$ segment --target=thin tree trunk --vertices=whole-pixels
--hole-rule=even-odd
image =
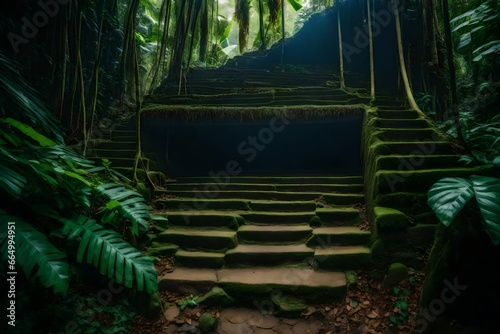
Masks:
[[[453,46],[451,32],[449,12],[448,5],[448,0],[442,0],[443,20],[444,27],[445,33],[445,39],[447,51],[447,56],[449,72],[450,80],[450,85],[452,101],[452,113],[454,118],[456,131],[457,131],[457,137],[459,141],[468,151],[471,156],[475,158],[471,151],[467,147],[462,131],[460,122],[460,118],[458,110],[458,100],[456,88],[456,79],[455,68],[453,58]]]
[[[369,43],[370,55],[370,74],[371,88],[370,92],[371,100],[374,101],[375,99],[375,83],[374,62],[374,58],[373,39],[373,35],[372,26],[370,2],[372,0],[367,0],[368,20]]]
[[[341,89],[345,89],[344,69],[343,60],[343,54],[342,39],[342,35],[340,17],[340,7],[339,5],[338,14],[338,24],[339,54],[340,74],[340,87]]]
[[[282,49],[281,60],[281,64],[282,64],[284,60],[285,48],[285,1],[287,0],[282,0],[281,4],[282,6],[281,12],[282,20]]]
[[[397,38],[397,42],[399,58],[401,76],[406,94],[408,101],[410,105],[411,109],[416,110],[422,113],[417,104],[414,98],[410,85],[406,69],[402,39],[401,27],[398,9],[399,8],[398,4],[399,0],[393,0],[393,6],[395,18],[395,22]]]
[[[133,59],[135,71],[134,72],[135,89],[136,109],[136,153],[134,161],[133,172],[133,178],[132,182],[135,187],[138,182],[137,172],[139,161],[141,158],[141,101],[139,73],[139,67],[137,54],[136,43],[133,43]],[[144,172],[147,174],[147,171]]]
[[[259,12],[259,31],[261,43],[260,48],[260,50],[265,50],[267,47],[265,39],[264,22],[264,7],[262,1],[264,0],[258,0]]]
[[[209,17],[208,4],[205,0],[202,3],[200,23],[200,38],[199,55],[199,59],[203,64],[206,60],[207,49],[208,45],[209,33],[210,33],[209,28]]]

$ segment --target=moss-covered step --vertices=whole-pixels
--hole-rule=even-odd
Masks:
[[[276,191],[275,186],[271,184],[261,184],[251,183],[247,184],[243,183],[229,183],[225,184],[219,183],[168,183],[168,189],[173,191],[177,190],[186,191],[197,191],[201,193],[205,192],[214,191],[224,190],[243,191]]]
[[[167,216],[171,225],[197,227],[226,227],[235,230],[245,221],[239,214],[216,211],[196,211],[196,206],[185,208],[179,206],[180,210],[185,209],[185,211],[177,211],[175,212],[171,211],[163,215]],[[192,208],[192,211],[188,209]]]
[[[185,268],[176,268],[175,270],[158,277],[158,288],[160,292],[165,291],[169,292],[174,291],[186,294],[194,294],[205,293],[211,290],[217,284],[217,273],[216,269],[207,269]]]
[[[324,248],[320,247],[314,250],[314,261],[319,269],[338,270],[350,270],[364,268],[368,268],[372,266],[372,257],[370,248],[362,246],[332,246]]]
[[[235,231],[208,229],[182,228],[170,228],[158,235],[158,242],[165,242],[179,245],[181,248],[191,250],[217,250],[222,251],[236,247],[238,243],[237,236]]]
[[[102,165],[102,160],[105,159],[111,161],[111,167],[114,168],[118,167],[119,168],[132,168],[134,165],[135,159],[133,158],[120,158],[112,157],[114,158],[102,156],[96,156],[89,159],[96,161],[97,166]]]
[[[435,130],[433,129],[382,129],[378,136],[381,140],[389,142],[417,141],[425,141],[444,140],[444,137]]]
[[[324,225],[335,226],[351,226],[358,225],[362,222],[358,210],[352,207],[335,207],[333,208],[320,208],[316,210],[316,214]]]
[[[483,167],[479,168],[449,168],[437,169],[415,170],[393,171],[377,171],[375,175],[375,187],[380,195],[392,192],[403,192],[407,191],[418,192],[427,192],[433,184],[442,178],[449,177],[463,177],[467,178],[471,175],[487,175],[491,174],[491,167]]]
[[[249,200],[239,199],[213,199],[179,198],[169,198],[167,199],[160,199],[155,201],[155,207],[160,210],[179,210],[191,208],[193,210],[250,210]]]
[[[182,266],[182,267],[203,268],[222,268],[224,264],[224,253],[216,252],[189,251],[180,249],[175,254],[174,260],[177,267]]]
[[[340,194],[311,192],[277,192],[255,191],[221,191],[203,192],[199,193],[195,191],[179,191],[173,190],[171,191],[159,190],[154,192],[158,195],[164,194],[173,195],[182,198],[199,198],[200,194],[206,198],[228,199],[243,198],[241,199],[256,200],[297,201],[306,201],[325,200],[328,204],[339,205],[348,205],[362,202],[364,199],[364,194]],[[192,207],[194,208],[194,202]]]
[[[102,150],[126,150],[135,149],[136,145],[135,141],[126,142],[124,141],[111,141],[107,142],[102,142],[99,146],[95,147]]]
[[[306,212],[260,212],[250,211],[246,213],[241,213],[241,216],[248,222],[264,224],[294,224],[307,223],[314,215],[314,211]]]
[[[280,184],[276,186],[276,191],[283,192],[309,192],[332,193],[363,193],[363,184],[304,184],[300,185],[294,184]]]
[[[376,126],[380,128],[384,128],[407,129],[419,129],[428,128],[432,126],[430,122],[422,118],[418,119],[380,119],[380,118],[376,120]]]
[[[341,184],[363,184],[363,177],[358,175],[351,176],[350,174],[346,176],[240,176],[230,177],[229,179],[213,177],[184,177],[171,181],[174,183],[217,183],[222,185],[229,182],[234,183],[242,183],[246,184],[250,183],[265,184]]]
[[[308,224],[306,225],[291,225],[293,226],[285,225],[245,225],[240,227],[237,232],[240,241],[245,242],[263,242],[286,243],[299,242],[304,241],[310,236],[312,229]]]
[[[249,203],[250,210],[266,212],[268,211],[281,212],[292,212],[315,211],[317,206],[316,202],[312,201],[273,201],[269,200],[267,201],[251,200]]]
[[[282,245],[258,245],[240,244],[235,248],[227,251],[225,255],[225,261],[226,267],[249,266],[270,266],[289,263],[306,266],[310,263],[314,254],[314,250],[302,244]]]
[[[458,167],[458,155],[433,155],[418,154],[414,155],[383,155],[376,158],[375,170],[394,170],[417,169],[449,168]]]
[[[362,231],[359,227],[343,226],[337,227],[317,227],[312,230],[312,235],[307,242],[306,245],[311,247],[318,246],[324,247],[336,245],[364,245],[368,244],[371,234],[369,231]]]
[[[379,112],[392,111],[398,111],[415,113],[420,116],[417,111],[412,110],[408,110],[406,107],[398,105],[394,106],[387,105],[385,106],[377,106],[377,108]]]
[[[125,130],[112,130],[110,134],[110,137],[111,141],[120,142],[135,142],[137,138],[136,137],[137,135],[135,131]]]
[[[421,117],[421,116],[417,111],[409,110],[400,110],[402,109],[397,110],[386,108],[379,107],[379,109],[377,112],[378,117],[385,119],[417,119]]]
[[[431,141],[409,142],[400,141],[398,142],[388,142],[378,141],[369,146],[369,151],[374,155],[389,155],[393,154],[400,155],[431,155],[435,154],[446,155],[453,155],[454,153],[453,149],[449,142],[445,141]]]
[[[319,272],[306,268],[281,268],[276,268],[221,269],[217,273],[218,280],[217,284],[240,305],[256,305],[255,303],[262,300],[267,301],[266,306],[273,309],[273,304],[269,305],[270,298],[279,294],[289,294],[300,298],[311,303],[322,303],[342,299],[345,295],[347,286],[345,274],[341,272]],[[266,308],[267,312],[271,310]]]
[[[377,231],[390,232],[405,231],[409,225],[410,226],[411,222],[410,218],[404,213],[394,208],[377,206],[373,208],[373,224],[376,228]]]
[[[399,192],[383,194],[378,195],[377,200],[377,205],[384,207],[391,207],[399,210],[411,215],[417,215],[430,210],[430,208],[427,203],[428,195],[427,197],[427,192],[423,192],[419,193],[410,191],[408,192]]]

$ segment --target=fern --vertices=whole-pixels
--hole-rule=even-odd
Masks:
[[[19,217],[9,216],[2,214],[2,220],[15,222],[15,252],[16,266],[20,266],[23,270],[27,278],[34,276],[39,278],[41,283],[46,287],[53,287],[55,292],[65,294],[68,289],[69,280],[68,271],[68,264],[64,261],[65,255],[52,245],[47,239],[45,235],[38,231]],[[3,232],[0,236],[0,251],[4,264],[9,254],[8,247],[9,235]]]
[[[79,246],[77,256],[77,261],[81,262],[85,261],[90,264],[99,269],[101,274],[113,279],[129,288],[136,287],[138,291],[146,291],[151,294],[158,290],[157,273],[153,263],[153,259],[145,256],[137,250],[124,241],[121,235],[112,230],[105,229],[94,221],[83,216],[78,216],[75,220],[59,219],[65,223],[66,230],[71,230],[69,239],[80,237]]]
[[[138,235],[142,232],[144,232],[148,229],[151,218],[148,207],[145,202],[144,198],[138,192],[125,188],[124,186],[112,183],[99,185],[96,189],[98,193],[108,198],[112,204],[107,206],[103,211],[106,211],[105,215],[110,215],[113,210],[118,210],[122,215],[131,220],[134,234]]]

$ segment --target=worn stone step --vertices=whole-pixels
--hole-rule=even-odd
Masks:
[[[430,122],[422,118],[420,119],[376,119],[376,125],[380,128],[385,128],[406,129],[419,129],[428,128],[432,126]]]
[[[102,164],[102,160],[105,159],[109,160],[111,163],[110,168],[131,168],[134,166],[135,160],[134,158],[116,158],[114,157],[112,158],[100,156],[96,156],[96,157],[89,158],[95,161],[97,166],[101,166]]]
[[[285,243],[305,241],[311,234],[312,228],[308,225],[295,225],[291,226],[287,225],[245,225],[240,227],[237,232],[240,241],[245,242],[264,242]]]
[[[333,208],[318,208],[316,211],[316,215],[320,218],[322,225],[333,226],[352,226],[359,225],[362,221],[358,210],[354,208],[350,207],[335,207]]]
[[[231,176],[189,177],[178,178],[177,180],[173,180],[174,183],[216,183],[222,185],[229,183],[242,183],[247,184],[251,183],[264,184],[363,184],[363,177],[358,175],[352,176]]]
[[[174,259],[176,267],[183,266],[183,267],[202,268],[222,268],[224,264],[224,253],[216,252],[189,251],[180,249],[175,254]]]
[[[88,154],[89,157],[106,157],[110,159],[113,158],[134,158],[136,154],[136,151],[134,147],[130,148],[132,149],[120,149],[122,150],[115,149],[111,149],[93,148]]]
[[[242,199],[209,199],[187,198],[170,198],[166,199],[159,199],[155,201],[155,205],[157,209],[164,210],[226,210],[250,210],[250,201]]]
[[[358,227],[343,226],[339,227],[317,227],[312,230],[312,235],[307,242],[306,245],[311,247],[318,246],[325,247],[343,245],[364,245],[368,243],[371,235],[370,231],[363,231]]]
[[[268,211],[279,212],[293,212],[308,211],[312,211],[316,210],[317,203],[313,201],[261,201],[253,200],[249,202],[250,210],[266,212]]]
[[[263,300],[269,302],[271,297],[278,291],[283,294],[291,294],[311,303],[323,303],[340,299],[345,296],[347,285],[345,274],[341,272],[317,272],[311,269],[303,268],[259,267],[260,268],[237,269],[205,269],[177,268],[172,272],[164,274],[158,278],[159,291],[172,291],[190,294],[195,288],[199,294],[207,292],[216,285],[222,287],[238,304],[251,305],[255,307],[255,302]]]
[[[276,191],[287,192],[310,192],[333,193],[363,193],[363,185],[359,184],[316,184],[312,185],[306,184],[301,185],[293,184],[281,184],[276,186]]]
[[[444,137],[434,129],[383,129],[381,133],[378,135],[381,140],[389,142],[420,141],[443,141]]]
[[[377,155],[389,155],[393,154],[400,155],[418,155],[422,154],[427,155],[437,154],[444,155],[450,155],[454,154],[453,149],[448,141],[431,141],[409,142],[386,142],[380,141],[370,146],[370,150]]]
[[[439,168],[450,168],[459,166],[458,162],[459,156],[455,155],[431,155],[418,154],[414,155],[384,155],[376,157],[376,170],[413,170]]]
[[[348,270],[364,268],[364,269],[372,267],[372,260],[370,248],[362,246],[330,246],[325,248],[321,247],[314,250],[314,263],[319,269],[332,270]]]
[[[175,244],[184,249],[191,250],[224,250],[236,247],[238,242],[237,239],[236,232],[234,231],[207,229],[183,228],[170,228],[165,231],[160,233],[158,236],[158,242],[165,242]]]
[[[378,117],[385,119],[417,119],[421,118],[421,116],[417,111],[400,109],[386,108],[379,107],[379,109],[377,112]]]
[[[200,227],[224,227],[236,230],[244,221],[244,220],[239,213],[241,211],[231,212],[205,211],[196,211],[195,206],[191,207],[183,207],[179,209],[186,211],[172,211],[162,214],[168,218],[170,224],[179,226]]]
[[[241,216],[248,222],[266,224],[287,224],[308,223],[314,215],[314,211],[308,212],[259,212],[251,211],[249,212],[241,213]]]
[[[225,199],[234,199],[239,198],[251,200],[293,201],[308,201],[323,200],[332,205],[347,205],[364,202],[364,194],[343,194],[312,192],[277,192],[255,191],[217,191],[205,192],[168,190],[164,191],[161,190],[156,192],[156,194],[167,194],[177,196],[183,198],[202,198]]]
[[[119,141],[110,141],[108,142],[104,142],[97,146],[96,147],[97,149],[104,150],[126,150],[130,149],[131,150],[135,150],[136,148],[136,142],[134,141],[129,142]]]
[[[203,192],[204,191],[216,191],[219,189],[229,190],[244,191],[250,190],[257,191],[276,191],[275,186],[271,184],[255,184],[233,183],[224,184],[216,183],[169,183],[168,186],[169,190],[178,190],[187,191],[191,190]]]
[[[429,190],[431,186],[442,178],[451,177],[458,177],[469,178],[470,175],[491,175],[491,168],[487,166],[486,167],[470,168],[442,168],[419,170],[387,171],[385,170],[377,171],[375,175],[375,186],[379,194],[383,194],[395,192],[405,192],[405,191],[421,193]]]
[[[283,245],[254,245],[240,244],[235,248],[227,251],[225,257],[225,263],[227,267],[244,266],[270,266],[288,263],[305,266],[309,265],[314,254],[314,250],[303,244]]]

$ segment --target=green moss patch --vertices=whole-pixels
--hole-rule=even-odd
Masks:
[[[410,222],[409,217],[402,212],[396,209],[378,206],[373,209],[374,211],[374,224],[378,231],[389,232],[405,230],[409,226]]]

